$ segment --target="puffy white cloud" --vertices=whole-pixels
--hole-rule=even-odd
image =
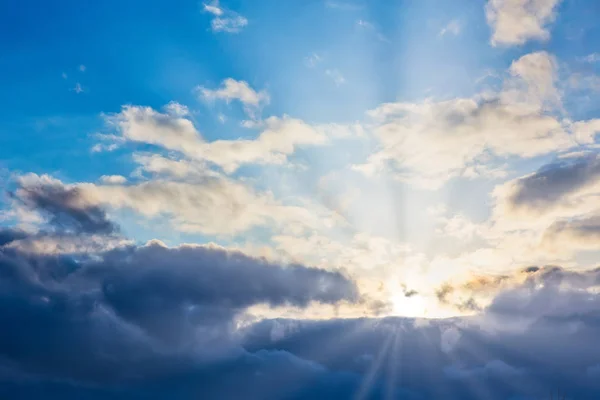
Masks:
[[[181,107],[176,107],[171,103],[164,114],[149,107],[133,106],[125,106],[120,113],[108,117],[108,121],[116,127],[122,138],[126,140],[151,144],[181,153],[191,159],[206,161],[218,166],[228,173],[235,172],[242,164],[281,164],[286,162],[288,156],[301,146],[324,145],[332,138],[362,135],[362,127],[358,125],[348,125],[328,124],[312,126],[300,120],[284,116],[267,118],[261,125],[263,130],[256,139],[220,140],[205,142],[189,117],[180,114]]]
[[[529,157],[565,150],[577,144],[573,131],[581,137],[587,133],[587,141],[595,132],[595,126],[560,119],[547,111],[560,104],[559,93],[555,86],[556,74],[556,62],[552,56],[543,51],[523,56],[512,64],[502,89],[497,93],[440,101],[427,100],[417,103],[391,103],[383,104],[368,113],[374,120],[374,134],[381,144],[381,150],[371,155],[365,164],[356,165],[352,168],[367,174],[386,172],[398,179],[412,182],[425,187],[436,188],[452,177],[486,175],[495,178],[504,176],[503,168],[493,165],[494,160],[512,156]]]
[[[223,100],[227,102],[234,100],[240,101],[243,105],[252,109],[256,109],[269,102],[269,94],[265,91],[258,92],[251,88],[247,82],[243,81],[238,81],[231,78],[227,78],[222,83],[221,87],[217,89],[210,89],[200,86],[195,89],[201,97],[207,100]]]
[[[547,40],[550,36],[547,26],[554,21],[556,14],[556,8],[562,0],[489,0],[486,6],[486,16],[488,23],[492,29],[492,36],[491,41],[493,45],[521,45],[532,39],[543,40]]]
[[[121,175],[103,175],[100,177],[100,181],[104,183],[113,184],[122,184],[126,182],[127,182],[127,178]]]
[[[269,192],[261,193],[242,183],[214,174],[207,174],[194,181],[179,181],[159,179],[128,185],[100,185],[85,183],[66,185],[56,179],[32,174],[21,179],[22,190],[28,191],[51,187],[62,192],[77,192],[77,209],[96,210],[99,205],[115,208],[126,208],[150,218],[165,216],[170,217],[174,227],[182,231],[193,232],[216,235],[234,235],[248,230],[254,227],[270,225],[283,229],[289,225],[299,226],[301,230],[308,229],[317,229],[331,223],[334,214],[325,210],[314,209],[299,205],[285,205],[276,200]],[[99,225],[98,218],[92,220],[76,215],[85,227]],[[167,165],[167,170],[172,171],[172,165]]]

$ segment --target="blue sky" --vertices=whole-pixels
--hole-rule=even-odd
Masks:
[[[0,275],[0,323],[15,324],[21,319],[40,329],[54,329],[58,336],[40,337],[15,330],[9,341],[0,340],[0,368],[29,384],[0,379],[0,394],[29,396],[58,379],[56,390],[74,396],[143,396],[147,387],[122,376],[96,393],[91,389],[111,366],[85,350],[99,338],[92,327],[108,332],[107,355],[119,347],[141,352],[166,378],[175,364],[185,376],[159,382],[167,393],[176,380],[187,389],[186,376],[199,376],[199,388],[210,398],[225,393],[218,379],[246,379],[253,374],[300,374],[313,383],[271,388],[270,398],[310,398],[328,393],[332,396],[436,398],[427,379],[459,398],[536,398],[543,385],[559,380],[582,398],[593,392],[598,366],[585,353],[595,332],[600,224],[600,142],[600,5],[591,0],[408,0],[388,1],[336,0],[102,1],[98,2],[25,0],[0,4],[0,181],[6,189],[0,199],[0,267],[15,274]],[[70,366],[9,351],[51,344],[61,353],[68,337],[77,338],[88,373],[76,374]],[[544,357],[517,355],[531,339],[541,353],[548,352],[557,329],[577,342],[571,354],[554,354],[558,359],[575,366],[585,379],[553,371]],[[329,332],[337,332],[349,342],[365,340],[364,354],[343,348],[326,360],[305,349],[308,342],[326,348]],[[419,355],[402,349],[401,333],[435,360],[435,369],[417,363],[413,372],[394,366],[397,360],[379,355],[388,352],[412,359]],[[71,306],[59,319],[52,311],[63,302]],[[398,382],[412,374],[420,376],[413,383]],[[132,357],[121,364],[141,369]],[[81,331],[76,328],[79,314],[85,316]],[[510,335],[523,331],[523,342]],[[152,358],[158,348],[166,358]]]

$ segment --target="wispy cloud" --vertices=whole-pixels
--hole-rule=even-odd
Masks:
[[[76,94],[80,94],[86,91],[84,89],[82,86],[78,81],[73,88],[71,90],[75,92]]]
[[[346,83],[346,80],[339,70],[335,69],[326,69],[325,74],[331,78],[337,86],[341,86],[342,84]]]
[[[581,58],[582,61],[588,63],[596,63],[600,62],[600,53],[594,52],[596,53],[592,53],[586,56]]]
[[[213,0],[212,2],[203,4],[203,8],[205,12],[212,14],[213,18],[211,21],[211,28],[213,32],[239,33],[248,24],[248,20],[243,16],[233,11],[223,8],[220,4],[218,0]]]
[[[319,64],[323,61],[323,57],[317,53],[313,53],[306,57],[305,56],[304,62],[307,67],[312,68],[316,67]]]
[[[389,42],[389,40],[386,36],[382,34],[378,28],[372,23],[366,20],[360,19],[356,21],[356,26],[367,31],[372,32],[377,38],[379,40],[383,42]]]
[[[455,19],[449,22],[440,30],[439,35],[440,36],[444,36],[448,34],[454,35],[455,36],[459,35],[462,29],[462,26],[459,20]]]
[[[211,89],[201,86],[196,87],[196,91],[204,100],[223,100],[228,103],[234,100],[241,102],[246,113],[253,118],[256,118],[258,113],[264,104],[268,104],[270,99],[268,93],[264,90],[258,92],[250,87],[248,83],[244,81],[239,81],[231,78],[227,78],[222,83],[220,88],[215,89]]]

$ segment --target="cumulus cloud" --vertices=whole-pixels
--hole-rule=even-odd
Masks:
[[[357,284],[341,273],[298,265],[280,265],[214,245],[183,245],[170,248],[157,241],[96,252],[93,257],[47,256],[8,246],[27,234],[17,230],[0,231],[0,323],[8,328],[0,338],[0,367],[12,384],[0,378],[0,393],[13,396],[42,390],[69,399],[90,396],[121,398],[162,398],[167,392],[171,397],[185,399],[200,393],[206,398],[241,397],[243,392],[260,393],[262,398],[316,398],[334,396],[348,398],[358,391],[373,399],[395,393],[399,398],[420,399],[439,398],[440,392],[452,399],[481,399],[481,393],[493,393],[485,398],[496,400],[517,396],[540,396],[556,383],[581,398],[598,390],[595,374],[599,354],[593,344],[598,332],[597,318],[599,270],[575,271],[558,268],[529,268],[523,271],[524,279],[499,288],[496,281],[479,279],[464,287],[477,291],[498,292],[478,318],[419,321],[409,318],[306,320],[265,320],[241,324],[249,307],[257,305],[306,307],[313,303],[358,302]],[[509,320],[527,320],[515,331]],[[472,391],[474,381],[479,389]]]
[[[521,45],[532,39],[539,40],[547,40],[550,36],[548,29],[548,25],[553,22],[556,16],[556,9],[562,0],[489,0],[486,6],[486,16],[488,23],[492,29],[492,36],[491,41],[493,45]]]
[[[497,187],[494,191],[497,218],[510,218],[524,222],[543,217],[553,220],[559,218],[573,217],[587,213],[597,209],[596,200],[599,189],[598,184],[600,177],[600,160],[597,154],[593,153],[588,154],[584,154],[574,157],[563,158],[545,166],[533,173],[517,179],[509,181]]]
[[[122,184],[128,181],[124,176],[119,175],[103,175],[100,177],[100,181],[104,183],[113,184]]]
[[[429,188],[437,188],[449,179],[458,176],[471,177],[478,172],[491,177],[502,177],[504,173],[498,162],[508,157],[515,156],[527,158],[569,149],[577,144],[577,140],[592,140],[596,133],[596,127],[592,121],[579,121],[561,120],[549,111],[560,105],[560,95],[555,85],[556,75],[556,61],[546,51],[528,54],[513,62],[501,90],[495,93],[441,101],[427,100],[417,103],[386,103],[369,112],[374,122],[374,134],[381,145],[381,150],[370,155],[366,163],[353,165],[354,169],[368,175],[387,173],[395,178]]]
[[[269,193],[258,192],[242,182],[232,180],[220,175],[208,174],[191,181],[183,181],[158,179],[127,185],[98,185],[90,183],[83,183],[67,185],[58,180],[45,176],[30,175],[22,179],[22,187],[18,193],[27,193],[38,188],[45,192],[77,193],[76,207],[73,212],[75,221],[62,221],[65,217],[60,215],[61,223],[71,225],[80,230],[108,232],[111,225],[100,218],[104,215],[101,206],[129,209],[149,218],[170,217],[174,227],[185,232],[198,232],[215,235],[235,235],[255,227],[271,225],[282,228],[288,225],[293,225],[308,229],[316,229],[332,222],[332,213],[316,208],[311,209],[298,205],[285,205],[278,201]],[[170,162],[165,165],[172,172],[176,163]]]
[[[175,111],[172,102],[163,113],[149,107],[133,106],[125,106],[120,113],[107,117],[109,124],[115,127],[122,138],[129,141],[156,145],[168,150],[179,152],[188,158],[207,161],[222,168],[226,173],[234,173],[242,164],[281,164],[301,146],[317,146],[327,144],[331,138],[361,135],[362,129],[357,125],[326,124],[314,126],[288,116],[267,118],[262,125],[262,131],[255,139],[218,140],[211,142],[204,141],[201,134],[187,116]]]
[[[157,241],[140,247],[131,246],[115,250],[96,253],[96,258],[76,260],[67,256],[59,258],[33,254],[4,245],[0,250],[1,279],[0,320],[5,327],[14,327],[0,338],[0,353],[23,371],[58,378],[100,382],[109,379],[122,379],[131,376],[127,371],[134,368],[140,376],[176,367],[169,360],[176,355],[182,364],[190,353],[193,358],[232,339],[234,317],[253,304],[264,303],[274,306],[284,304],[305,307],[312,302],[334,303],[340,301],[356,301],[359,295],[353,282],[338,272],[329,272],[300,265],[281,266],[212,245],[190,245],[168,248]]]
[[[19,186],[12,196],[16,201],[18,206],[22,205],[32,211],[41,213],[46,219],[50,227],[65,232],[77,234],[112,234],[118,231],[118,227],[108,219],[104,210],[96,205],[88,203],[81,192],[76,188],[71,188],[64,186],[60,182],[47,177],[39,178],[33,174],[19,178]]]
[[[258,92],[251,88],[247,82],[243,81],[238,81],[231,78],[227,78],[222,83],[221,88],[215,89],[210,89],[200,86],[196,87],[196,91],[204,100],[223,100],[228,103],[233,100],[240,101],[244,106],[246,111],[249,115],[254,117],[257,111],[263,106],[269,102],[269,95],[265,90]]]
[[[226,9],[221,6],[219,0],[213,0],[212,2],[203,4],[203,10],[212,15],[211,28],[213,32],[239,33],[244,28],[248,25],[248,20],[243,16],[235,12]]]

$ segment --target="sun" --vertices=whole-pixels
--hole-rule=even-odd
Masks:
[[[427,317],[428,311],[427,307],[428,303],[426,299],[422,296],[417,294],[411,296],[407,296],[403,293],[399,293],[392,295],[391,300],[393,307],[393,311],[395,315],[407,317]]]

